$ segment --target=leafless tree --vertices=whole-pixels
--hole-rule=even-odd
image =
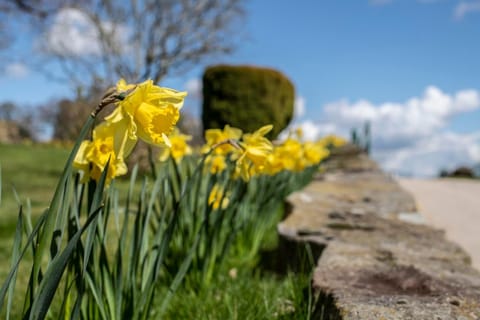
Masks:
[[[41,132],[41,121],[38,121],[38,116],[37,112],[30,110],[24,106],[21,106],[11,102],[2,102],[0,105],[0,120],[1,126],[5,128],[8,127],[9,135],[9,139],[2,139],[8,142],[16,142],[25,139],[36,140],[39,138],[38,133]]]
[[[17,106],[14,104],[10,102],[3,102],[1,103],[0,104],[0,119],[7,121],[12,121],[14,117],[14,113],[16,112]]]
[[[5,12],[6,11],[8,12],[17,11],[25,13],[42,18],[46,17],[65,4],[66,2],[62,1],[36,0],[2,0],[0,3],[0,9]]]
[[[156,83],[168,75],[177,75],[211,59],[232,51],[242,34],[241,25],[244,15],[244,1],[240,0],[89,0],[77,1],[67,0],[45,1],[23,0],[0,0],[0,4],[4,3],[35,17],[35,27],[37,43],[32,47],[41,54],[32,54],[32,61],[51,77],[64,81],[68,80],[76,88],[82,87],[84,90],[109,84],[121,77],[129,81],[141,81],[151,77]]]
[[[7,64],[21,59],[19,53],[13,49],[16,40],[23,39],[25,34],[25,29],[34,30],[39,31],[38,26],[44,24],[48,18],[52,16],[68,3],[67,0],[0,0],[0,68]],[[34,55],[28,54],[29,58]],[[27,26],[33,26],[31,29]]]
[[[81,0],[0,0],[0,47],[4,64],[8,59],[18,60],[20,53],[14,47],[8,48],[8,40],[22,39],[25,35],[16,28],[19,24],[31,33],[26,39],[32,39],[31,50],[20,59],[27,62],[31,68],[41,70],[52,79],[69,83],[76,94],[74,99],[63,100],[43,106],[41,113],[51,115],[45,122],[53,123],[55,138],[66,139],[74,137],[78,130],[75,121],[83,121],[81,108],[88,108],[89,100],[122,77],[131,83],[151,78],[157,83],[167,76],[178,75],[194,67],[210,61],[223,54],[231,52],[242,37],[242,25],[245,0]],[[2,49],[2,39],[5,45]]]

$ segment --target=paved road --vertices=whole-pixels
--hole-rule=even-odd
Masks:
[[[429,180],[413,179],[406,179],[402,178],[398,180],[401,186],[411,193],[416,199],[419,212],[424,216],[426,221],[433,226],[445,230],[448,238],[462,246],[471,256],[473,266],[480,270],[480,182],[462,179],[433,179]]]

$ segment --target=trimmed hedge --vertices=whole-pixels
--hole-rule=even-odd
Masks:
[[[293,117],[294,101],[294,87],[290,80],[280,72],[271,69],[248,66],[217,65],[209,67],[205,70],[203,77],[203,104],[202,119],[204,129],[217,128],[222,128],[227,124],[241,129],[247,132],[251,132],[267,124],[273,124],[274,128],[268,137],[274,138],[287,126]]]

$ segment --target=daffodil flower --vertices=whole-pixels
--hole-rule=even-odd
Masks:
[[[203,153],[206,153],[210,151],[213,146],[214,148],[213,153],[219,155],[226,155],[236,151],[235,147],[228,143],[222,143],[231,140],[239,140],[242,135],[242,130],[232,127],[226,124],[223,130],[219,129],[209,129],[205,131],[205,137],[206,143],[202,150]]]
[[[300,167],[300,160],[303,156],[303,152],[302,145],[297,139],[289,138],[276,148],[274,153],[277,158],[282,162],[284,170],[299,171],[304,169]]]
[[[306,166],[309,166],[317,164],[321,161],[329,156],[330,152],[328,149],[318,144],[311,142],[304,142],[303,147],[304,161],[306,162]]]
[[[192,140],[192,136],[183,134],[181,134],[179,130],[175,129],[169,137],[169,139],[171,146],[163,148],[159,155],[159,161],[165,161],[171,156],[177,163],[181,161],[184,156],[192,154],[192,148],[188,145],[188,141]]]
[[[237,166],[243,179],[245,180],[249,180],[253,172],[258,174],[264,170],[267,157],[273,150],[273,144],[264,136],[273,129],[273,125],[266,125],[251,134],[244,134],[240,143],[243,151],[237,160]]]
[[[91,141],[83,141],[78,151],[74,160],[73,166],[83,172],[83,182],[91,178],[98,181],[108,161],[110,160],[107,175],[107,184],[115,177],[123,175],[128,172],[124,159],[133,149],[135,142],[120,133],[121,128],[115,123],[103,122],[94,129]],[[120,154],[115,150],[121,150]]]
[[[112,123],[120,123],[123,127],[123,131],[127,133],[130,140],[135,140],[139,138],[150,144],[160,146],[171,145],[167,136],[173,131],[174,127],[178,120],[180,115],[179,111],[183,105],[187,93],[161,87],[154,85],[152,80],[148,80],[142,83],[136,85],[128,84],[122,79],[117,84],[117,92],[129,92],[123,100],[117,103],[119,107],[105,119]]]
[[[341,137],[340,137],[333,135],[328,135],[317,141],[317,144],[323,147],[329,148],[330,149],[334,148],[339,147],[346,144],[347,142],[346,140]]]
[[[205,161],[210,170],[211,174],[216,174],[220,173],[226,169],[227,165],[226,157],[227,156],[219,154],[221,155],[211,155],[207,156],[206,161]]]
[[[215,184],[212,188],[209,195],[208,200],[208,205],[213,206],[211,207],[215,210],[221,207],[222,209],[226,209],[227,208],[229,203],[228,192],[224,194],[224,190],[217,184]]]

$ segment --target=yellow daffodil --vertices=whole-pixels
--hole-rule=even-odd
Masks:
[[[326,148],[321,146],[321,145],[311,142],[305,142],[303,146],[303,151],[305,163],[306,166],[316,165],[317,164],[321,161],[329,156],[330,151]]]
[[[306,142],[302,143],[296,139],[292,135],[284,141],[279,144],[274,146],[274,150],[267,158],[267,162],[265,172],[268,174],[273,175],[285,170],[297,172],[304,170],[307,167],[318,164],[318,163],[329,155],[329,150],[320,144],[311,142]]]
[[[273,129],[273,125],[267,125],[250,134],[244,134],[242,138],[242,142],[240,144],[244,150],[242,157],[246,157],[256,165],[262,165],[268,154],[272,152],[273,148],[272,143],[266,138],[264,136]]]
[[[300,142],[292,138],[289,138],[280,144],[275,146],[272,153],[268,156],[267,160],[266,171],[268,174],[273,175],[279,172],[284,170],[297,171],[301,170],[300,165],[300,160],[302,157],[302,146]]]
[[[339,147],[346,144],[347,142],[346,140],[340,137],[333,135],[328,135],[317,141],[317,145],[318,144],[321,146],[328,148],[334,148]]]
[[[183,105],[186,92],[179,92],[175,90],[154,85],[152,80],[148,80],[142,83],[136,85],[128,84],[122,79],[117,84],[117,92],[130,92],[122,101],[118,102],[118,107],[106,120],[113,123],[121,123],[124,127],[124,132],[128,132],[129,138],[133,140],[139,138],[150,144],[161,146],[170,144],[167,136],[171,133],[180,116],[179,111]]]
[[[115,177],[123,175],[127,173],[127,167],[124,161],[124,157],[128,156],[133,148],[134,143],[126,137],[118,134],[120,128],[115,124],[105,122],[99,125],[94,129],[91,141],[83,141],[78,151],[74,160],[73,166],[83,172],[85,181],[90,178],[98,181],[108,161],[110,160],[107,175],[107,184]],[[116,137],[120,137],[121,141],[115,141]],[[116,149],[116,145],[123,145],[121,146]],[[121,154],[115,151],[121,150]]]
[[[284,170],[288,170],[292,171],[296,166],[296,155],[287,153],[286,149],[281,146],[276,146],[271,154],[267,157],[266,173],[272,175],[276,174]]]
[[[291,138],[290,138],[285,141],[279,149],[281,150],[281,157],[283,158],[285,169],[292,171],[301,171],[303,168],[301,164],[301,160],[303,156],[303,152],[302,145],[299,141]]]
[[[225,170],[227,166],[226,157],[225,155],[217,155],[213,154],[215,155],[209,155],[206,159],[206,163],[210,170],[211,174],[216,174],[220,173],[224,170]]]
[[[228,205],[229,204],[228,193],[224,195],[224,190],[220,188],[218,184],[215,184],[210,192],[208,199],[208,205],[213,206],[211,207],[215,210],[219,208],[225,209]]]
[[[222,143],[231,140],[239,140],[242,135],[242,130],[226,125],[223,130],[219,129],[209,129],[205,131],[205,137],[206,143],[202,150],[203,154],[209,152],[212,147],[216,147],[212,152],[216,154],[226,155],[227,154],[236,151],[234,146],[228,143]]]
[[[277,152],[277,148],[274,148],[274,150],[267,158],[267,163],[265,172],[270,175],[274,175],[284,170],[285,170],[284,157],[283,157]]]
[[[268,139],[264,137],[273,127],[273,125],[267,125],[250,134],[244,134],[240,143],[243,151],[237,160],[237,166],[243,179],[248,181],[253,173],[261,173],[265,166],[266,159],[273,149],[273,145]]]
[[[90,141],[85,140],[81,143],[73,162],[73,167],[82,172],[83,177],[83,181],[87,182],[90,175],[90,162],[87,158],[87,154],[89,150],[91,147],[91,141]]]
[[[223,130],[221,129],[210,129],[206,130],[205,135],[206,144],[202,148],[202,153],[212,152],[206,159],[206,163],[209,167],[212,174],[216,174],[222,172],[227,166],[227,157],[239,158],[237,154],[240,150],[239,146],[231,143],[233,141],[238,141],[242,135],[242,130],[226,125]]]
[[[159,155],[159,161],[166,161],[170,155],[177,163],[182,160],[184,156],[192,154],[192,148],[188,145],[188,141],[192,140],[192,136],[183,134],[176,128],[173,133],[169,136],[169,140],[171,145],[172,146],[163,148]]]

